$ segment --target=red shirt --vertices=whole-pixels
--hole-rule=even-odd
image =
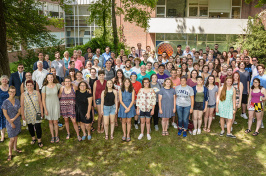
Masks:
[[[140,82],[136,81],[134,84],[132,81],[133,88],[134,86],[135,94],[135,101],[137,97],[137,95],[139,91],[142,87],[142,86]]]

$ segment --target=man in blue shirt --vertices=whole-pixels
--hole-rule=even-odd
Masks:
[[[104,58],[103,67],[105,67],[105,64],[108,59],[111,58],[110,48],[108,45],[105,49],[105,53],[102,54],[102,55]]]
[[[99,61],[98,67],[99,65],[102,69],[103,67],[103,63],[104,63],[107,61],[104,62],[104,57],[100,54],[101,52],[100,48],[98,48],[96,49],[96,53],[92,58],[93,61],[96,57]]]
[[[49,65],[46,60],[45,62],[43,59],[43,53],[39,52],[41,53],[38,53],[38,56],[39,60],[34,63],[33,67],[33,71],[37,70],[37,63],[38,61],[42,61],[43,63],[43,68],[47,70],[49,67]]]

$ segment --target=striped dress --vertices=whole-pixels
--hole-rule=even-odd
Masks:
[[[75,99],[76,97],[75,92],[72,86],[71,88],[71,92],[68,94],[65,93],[65,88],[63,88],[63,89],[60,101],[60,112],[61,116],[65,117],[63,118],[68,118],[68,117],[72,118],[76,118],[75,107],[76,103]]]

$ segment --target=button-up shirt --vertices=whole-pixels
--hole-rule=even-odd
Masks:
[[[42,89],[43,82],[49,72],[45,69],[42,69],[42,71],[39,71],[38,69],[34,71],[32,75],[32,80],[37,82],[39,86],[39,89]]]

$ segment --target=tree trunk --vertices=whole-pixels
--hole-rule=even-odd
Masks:
[[[113,32],[113,36],[114,42],[113,40],[114,44],[114,49],[117,55],[119,54],[118,47],[118,39],[117,28],[116,19],[115,4],[115,0],[112,0],[112,24]]]
[[[107,3],[106,5],[106,0],[103,0],[104,7],[103,12],[103,38],[106,43],[106,32],[107,34],[106,29],[106,7]]]
[[[1,33],[0,38],[0,75],[6,75],[10,76],[10,69],[8,56],[7,49],[6,32],[6,26],[4,14],[4,4],[3,0],[0,0],[0,35]]]

